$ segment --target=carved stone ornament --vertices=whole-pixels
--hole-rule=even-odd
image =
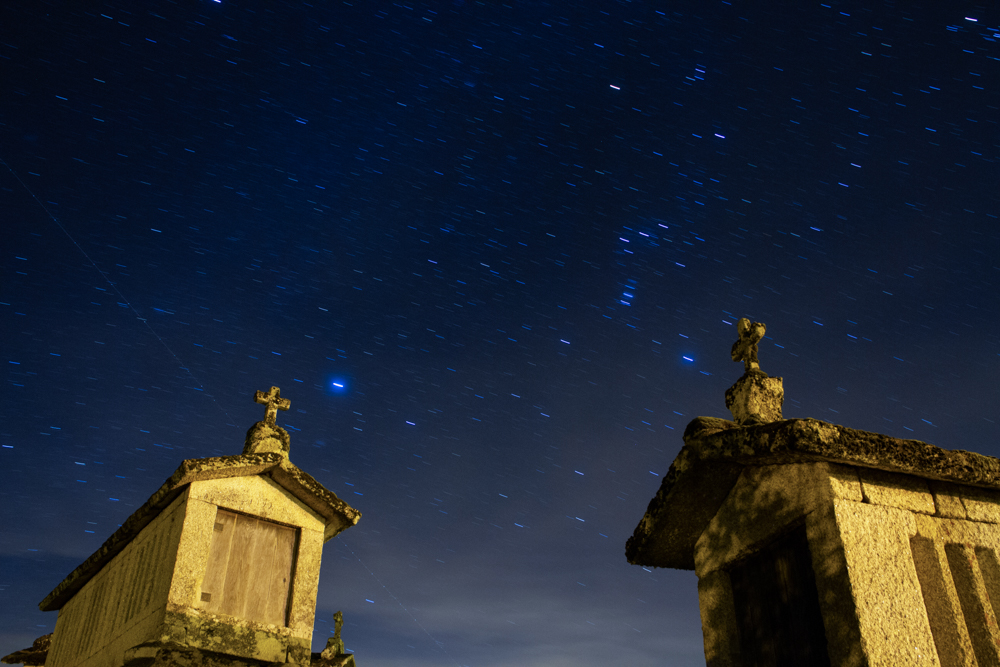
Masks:
[[[732,347],[731,355],[732,361],[744,361],[745,374],[725,393],[726,406],[731,412],[735,421],[742,425],[763,424],[782,420],[783,386],[782,378],[772,378],[760,369],[758,357],[758,344],[763,338],[766,331],[766,324],[754,322],[742,317],[737,324],[739,337]]]
[[[278,387],[272,386],[269,392],[256,391],[254,401],[267,406],[265,419],[254,424],[247,432],[243,454],[253,454],[269,452],[279,453],[287,459],[289,454],[290,444],[290,437],[287,431],[276,425],[276,418],[277,410],[287,411],[290,407],[290,400],[280,398],[280,391]]]

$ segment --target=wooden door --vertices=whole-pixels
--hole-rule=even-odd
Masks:
[[[218,509],[210,551],[199,603],[199,607],[213,613],[224,614],[283,627],[287,624],[287,612],[296,543],[295,529],[254,517]]]
[[[738,563],[729,571],[739,633],[742,667],[788,667],[802,665],[821,667],[830,665],[824,628],[805,527],[801,526]]]

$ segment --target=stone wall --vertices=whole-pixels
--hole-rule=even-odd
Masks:
[[[49,667],[117,667],[122,664],[125,650],[146,640],[158,629],[164,619],[167,595],[171,582],[187,501],[186,495],[181,495],[147,526],[140,534],[84,585],[82,589],[59,610],[52,644],[46,662]]]
[[[710,667],[742,666],[744,655],[758,649],[747,645],[746,630],[740,632],[742,608],[735,601],[736,572],[754,557],[768,554],[793,531],[804,528],[815,584],[816,601],[822,620],[830,664],[840,666],[883,665],[897,667],[932,665],[951,667],[1000,664],[1000,632],[997,621],[1000,610],[1000,492],[872,469],[824,462],[746,467],[696,545],[695,558],[707,663]]]

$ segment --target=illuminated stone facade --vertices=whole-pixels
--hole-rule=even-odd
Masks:
[[[267,418],[249,430],[243,455],[188,460],[91,556],[51,592],[39,606],[44,611],[60,611],[45,663],[49,667],[117,667],[176,663],[210,665],[309,664],[323,543],[358,522],[360,513],[288,461],[288,434],[274,423],[275,409],[288,409],[275,387],[268,395],[258,392],[257,401],[268,405]]]
[[[1000,561],[1000,460],[968,452],[944,450],[929,444],[850,429],[810,419],[795,419],[751,426],[714,418],[696,418],[687,428],[682,449],[626,547],[629,563],[696,571],[707,664],[711,667],[754,665],[908,666],[935,665],[946,667],[1000,664]]]

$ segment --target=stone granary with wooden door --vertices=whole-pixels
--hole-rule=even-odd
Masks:
[[[242,455],[187,460],[98,550],[59,584],[40,604],[41,610],[59,612],[45,664],[51,667],[110,667],[177,664],[248,666],[272,663],[310,664],[312,634],[323,543],[358,522],[361,514],[289,461],[289,434],[275,423],[276,410],[288,410],[288,402],[274,386],[268,394],[258,391],[255,400],[267,405],[266,418],[249,429]],[[324,655],[323,664],[353,664],[353,658]]]
[[[756,348],[765,326],[742,320],[732,359],[745,362],[745,373],[725,395],[734,421],[699,416],[687,426],[682,448],[626,547],[626,556],[632,564],[695,570],[708,667],[820,666],[963,667],[1000,665],[1000,460],[965,451],[949,451],[925,443],[846,428],[813,419],[782,419],[783,380],[767,376],[759,367]]]

